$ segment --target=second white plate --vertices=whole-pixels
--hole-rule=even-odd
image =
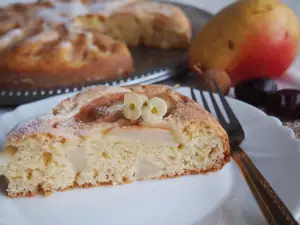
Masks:
[[[90,189],[77,189],[60,193],[56,193],[47,198],[38,196],[33,198],[11,199],[0,193],[0,224],[7,225],[70,225],[94,224],[115,225],[165,225],[169,224],[176,225],[242,225],[253,224],[258,225],[266,223],[255,202],[244,180],[235,164],[231,162],[221,171],[207,175],[190,176],[166,180],[137,182],[132,184],[113,187],[102,187]],[[244,143],[243,147],[283,200],[297,218],[300,214],[300,193],[299,189],[300,183],[299,175],[300,167],[300,143],[293,135],[292,131],[282,126],[279,120],[267,116],[257,109],[246,104],[233,99],[229,99],[230,104],[243,126],[247,137]],[[64,95],[21,106],[15,110],[0,117],[0,145],[4,142],[5,135],[15,124],[31,117],[47,112],[60,101],[68,96]],[[179,88],[180,92],[187,95],[191,94],[189,88]]]

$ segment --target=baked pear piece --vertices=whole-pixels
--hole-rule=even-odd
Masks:
[[[214,117],[189,98],[178,93],[172,88],[162,85],[137,85],[124,87],[112,87],[100,86],[88,89],[74,96],[63,101],[53,109],[52,113],[19,124],[8,134],[3,153],[0,157],[0,174],[6,177],[8,181],[7,194],[12,197],[31,196],[38,194],[48,194],[74,187],[90,187],[104,185],[122,184],[142,180],[168,178],[192,174],[198,174],[216,171],[222,168],[230,159],[228,136],[224,130]]]

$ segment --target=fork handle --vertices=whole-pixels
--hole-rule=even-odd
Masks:
[[[298,223],[285,205],[275,192],[271,186],[259,171],[252,161],[244,151],[239,147],[234,147],[232,150],[231,155],[234,160],[240,169],[246,181],[260,208],[269,224],[274,225],[299,225]]]

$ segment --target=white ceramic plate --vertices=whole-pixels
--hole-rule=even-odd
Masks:
[[[126,185],[111,187],[101,187],[89,189],[77,189],[54,194],[49,197],[43,197],[39,196],[32,198],[11,199],[0,193],[0,225],[80,225],[84,224],[93,225],[172,225],[261,225],[266,223],[237,167],[232,161],[224,167],[221,171],[207,175],[188,176],[179,178],[166,180],[138,182]],[[279,120],[268,116],[257,109],[234,99],[228,99],[233,109],[243,126],[247,137],[244,143],[243,147],[292,212],[296,218],[300,218],[300,181],[299,177],[300,167],[300,143],[294,136],[292,131],[281,124]],[[15,110],[0,117],[0,141],[2,145],[6,133],[17,123],[30,117],[47,112],[67,95],[51,98],[21,106]],[[181,88],[180,92],[189,96],[189,88]]]

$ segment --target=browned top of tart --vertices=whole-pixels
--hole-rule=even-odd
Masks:
[[[18,125],[8,135],[9,141],[18,141],[25,136],[30,135],[34,135],[43,133],[52,134],[56,136],[62,136],[71,138],[83,136],[88,133],[99,129],[105,132],[111,128],[119,127],[128,128],[132,127],[145,126],[140,120],[131,121],[125,118],[122,113],[123,101],[125,93],[133,92],[143,94],[149,97],[158,97],[162,99],[166,102],[168,108],[167,112],[163,117],[161,122],[150,126],[153,128],[174,129],[174,125],[178,131],[193,136],[197,136],[202,132],[203,126],[217,133],[222,137],[226,134],[224,130],[214,117],[200,106],[200,105],[189,98],[177,92],[173,89],[164,85],[133,85],[135,86],[117,87],[113,87],[99,86],[88,89],[60,102],[53,110],[52,114],[42,116]]]

